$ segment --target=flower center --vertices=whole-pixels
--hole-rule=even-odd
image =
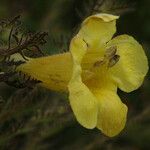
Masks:
[[[115,46],[111,47],[107,49],[106,50],[105,55],[104,53],[104,58],[102,60],[96,61],[93,65],[93,67],[98,67],[102,66],[106,65],[104,66],[108,68],[112,67],[119,61],[120,57],[120,56],[116,54],[117,50],[117,48],[118,47]]]
[[[111,79],[111,75],[108,70],[110,68],[114,66],[119,60],[120,56],[116,54],[117,52],[117,48],[117,47],[115,46],[107,48],[103,55],[103,57],[100,57],[102,58],[98,60],[96,57],[97,61],[95,61],[89,69],[89,73],[90,71],[92,75],[93,74],[89,80],[85,80],[84,83],[89,87],[91,86],[95,88],[101,88],[101,87],[109,85],[109,83]],[[87,77],[87,74],[86,75]]]

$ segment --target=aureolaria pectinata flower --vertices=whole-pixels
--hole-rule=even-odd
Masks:
[[[116,20],[120,17],[108,14],[97,14],[89,17],[82,23],[81,28],[76,36],[72,40],[70,46],[70,51],[65,53],[41,58],[31,59],[17,69],[43,82],[40,84],[52,90],[69,92],[69,98],[72,109],[79,123],[83,126],[89,129],[92,129],[96,127],[102,131],[106,135],[111,137],[117,135],[125,127],[127,112],[127,106],[122,103],[117,93],[117,88],[118,88],[125,92],[130,92],[140,87],[148,70],[148,63],[147,58],[142,47],[133,37],[126,35],[121,35],[111,39],[116,31]]]

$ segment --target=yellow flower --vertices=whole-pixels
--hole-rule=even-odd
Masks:
[[[140,87],[148,70],[148,63],[147,58],[142,47],[133,37],[126,35],[118,36],[112,39],[113,36],[116,31],[116,20],[120,17],[107,14],[97,14],[87,18],[82,24],[79,32],[72,40],[70,46],[70,52],[51,56],[34,59],[30,59],[26,64],[22,65],[17,69],[37,79],[42,81],[41,85],[53,90],[69,92],[69,98],[72,109],[79,123],[83,126],[89,129],[92,129],[96,127],[102,131],[106,135],[111,137],[117,135],[124,128],[127,114],[127,106],[122,103],[117,93],[117,88],[118,88],[126,92],[130,92]]]

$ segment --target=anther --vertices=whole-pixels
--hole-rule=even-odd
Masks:
[[[117,47],[115,46],[113,46],[107,49],[106,50],[104,57],[108,58],[109,59],[113,58],[116,54],[117,50]]]
[[[102,60],[98,60],[100,61],[96,61],[93,65],[94,67],[98,67],[104,64],[104,61]]]
[[[112,67],[119,61],[120,57],[119,55],[115,55],[109,60],[108,65],[108,67]]]

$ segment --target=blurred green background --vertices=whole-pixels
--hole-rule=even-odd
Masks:
[[[33,89],[17,89],[0,82],[0,150],[79,150],[150,150],[150,83],[149,72],[143,84],[138,90],[131,93],[124,93],[120,91],[118,92],[123,102],[127,104],[129,109],[127,126],[121,133],[121,134],[113,138],[105,137],[98,129],[90,130],[84,128],[78,124],[73,115],[66,95],[62,93],[56,93],[37,86]],[[117,23],[117,34],[122,34],[124,33],[129,34],[136,38],[143,46],[149,59],[150,57],[150,0],[104,0],[102,5],[100,5],[98,10],[95,11],[95,5],[96,0],[0,0],[0,19],[11,18],[20,14],[25,28],[32,31],[46,31],[50,33],[47,39],[47,44],[41,48],[47,53],[50,54],[59,53],[63,50],[68,48],[68,41],[76,32],[80,24],[85,17],[97,11],[120,15],[121,16]]]

